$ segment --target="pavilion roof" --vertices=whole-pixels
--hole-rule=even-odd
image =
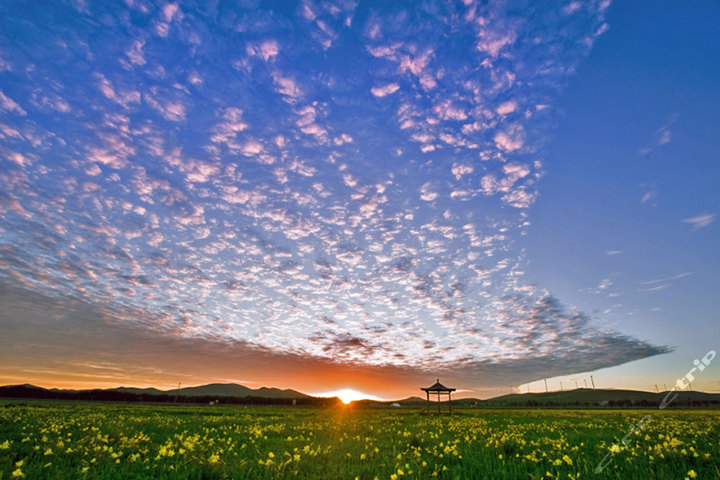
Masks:
[[[454,388],[450,388],[443,385],[439,382],[439,379],[437,379],[436,383],[433,385],[429,387],[425,388],[421,388],[421,390],[428,392],[436,392],[440,391],[445,392],[451,392],[457,390]]]

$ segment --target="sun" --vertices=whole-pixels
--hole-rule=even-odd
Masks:
[[[353,389],[347,388],[336,390],[322,393],[317,395],[328,397],[338,397],[344,404],[348,404],[352,402],[352,401],[369,399],[370,400],[382,400],[381,398],[358,391]]]

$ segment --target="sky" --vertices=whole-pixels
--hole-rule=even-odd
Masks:
[[[311,394],[349,388],[385,399],[415,395],[438,378],[464,396],[487,397],[511,391],[557,389],[593,381],[600,387],[651,390],[672,385],[708,352],[720,348],[718,222],[720,207],[720,63],[719,4],[660,1],[397,1],[87,2],[75,0],[46,3],[7,1],[0,8],[0,383],[72,388],[128,386],[171,388],[217,382],[292,388]],[[720,392],[720,368],[697,372],[694,389]]]

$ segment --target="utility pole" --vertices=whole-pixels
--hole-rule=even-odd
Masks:
[[[175,399],[174,398],[174,403],[177,403],[177,400],[179,393],[181,382],[179,382],[178,385],[176,392]]]

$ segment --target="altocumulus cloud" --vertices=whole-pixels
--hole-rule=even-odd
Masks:
[[[513,240],[526,229],[542,172],[540,147],[556,114],[551,106],[572,72],[604,29],[605,1],[567,9],[561,3],[536,6],[523,19],[506,11],[503,2],[357,4],[352,2],[303,2],[292,8],[189,7],[181,5],[53,3],[49,8],[10,2],[1,17],[2,55],[0,118],[0,275],[26,297],[65,298],[105,312],[113,333],[125,327],[183,342],[237,344],[263,358],[294,356],[314,362],[421,371],[460,365],[467,382],[515,383],[557,373],[610,366],[668,351],[615,332],[598,330],[586,315],[570,313],[554,296],[522,281],[524,258]],[[68,316],[43,324],[44,329],[65,329]],[[688,219],[696,228],[713,220]]]

